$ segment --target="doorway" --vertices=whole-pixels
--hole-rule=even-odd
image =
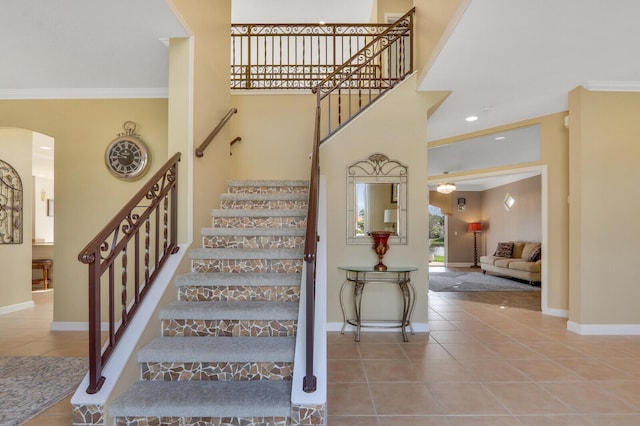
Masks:
[[[447,226],[446,221],[446,217],[442,212],[441,208],[429,204],[429,266],[445,266],[446,262],[446,230]]]

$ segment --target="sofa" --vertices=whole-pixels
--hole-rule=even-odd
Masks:
[[[541,254],[542,252],[541,243],[537,242],[513,242],[499,242],[496,250],[493,255],[480,257],[480,264],[483,274],[490,272],[527,281],[532,285],[541,281],[541,271],[542,267]]]

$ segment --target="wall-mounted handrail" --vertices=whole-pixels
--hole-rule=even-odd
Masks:
[[[195,152],[196,157],[200,158],[204,156],[204,152],[212,141],[229,120],[233,114],[237,113],[237,108],[231,108],[228,113],[224,116],[218,124],[212,131],[196,149]]]
[[[90,394],[98,392],[105,381],[102,370],[160,270],[170,255],[177,252],[177,215],[178,197],[177,188],[178,166],[181,154],[177,152],[131,199],[79,254],[78,259],[89,266],[89,386],[86,391]],[[100,297],[106,294],[108,298],[108,334],[106,344],[101,341],[102,304]],[[119,310],[116,307],[118,289],[120,298]]]

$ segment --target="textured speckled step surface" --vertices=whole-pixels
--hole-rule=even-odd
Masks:
[[[250,209],[246,210],[234,209],[211,209],[211,216],[216,217],[307,217],[307,209]]]
[[[112,417],[128,416],[182,417],[264,417],[268,416],[281,417],[289,417],[291,409],[291,381],[262,381],[142,381],[135,384],[116,399],[111,405],[110,412]]]
[[[197,286],[285,286],[292,287],[301,285],[301,274],[297,273],[293,274],[273,273],[255,273],[247,274],[212,272],[214,273],[206,273],[192,272],[179,276],[175,282],[176,287]]]
[[[281,229],[273,228],[202,228],[201,233],[202,237],[211,236],[304,236],[306,231],[305,229],[295,228],[285,228]]]
[[[158,337],[138,352],[138,362],[259,362],[292,362],[294,358],[295,337],[277,337],[256,339],[251,337],[218,337],[207,336],[203,337]]]
[[[301,259],[303,256],[303,248],[293,249],[240,249],[218,248],[198,248],[190,250],[190,259],[263,259]]]
[[[257,302],[253,301],[207,302],[192,302],[174,301],[162,308],[160,312],[160,320],[175,319],[208,320],[297,320],[299,303],[297,302]]]

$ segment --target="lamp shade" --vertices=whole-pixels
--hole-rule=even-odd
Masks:
[[[397,209],[385,209],[384,212],[384,223],[396,223],[397,221]]]
[[[468,232],[478,232],[482,230],[482,226],[481,222],[473,222],[468,224]]]

